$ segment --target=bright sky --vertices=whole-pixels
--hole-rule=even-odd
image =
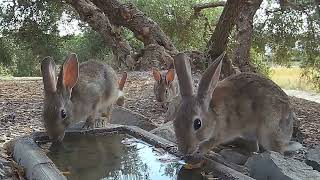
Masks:
[[[60,31],[59,35],[62,36],[74,34],[79,35],[77,34],[81,34],[81,31],[79,26],[79,22],[76,20],[71,20],[70,22],[70,16],[64,13],[63,14],[60,21],[57,23],[59,23],[58,30]]]

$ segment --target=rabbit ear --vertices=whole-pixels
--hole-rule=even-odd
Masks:
[[[207,69],[202,76],[202,77],[199,84],[197,96],[201,103],[203,103],[208,106],[210,101],[212,97],[213,92],[219,80],[221,70],[222,62],[223,59],[225,55],[225,52],[223,52]]]
[[[41,63],[41,71],[43,79],[44,89],[45,93],[52,93],[56,92],[57,79],[56,74],[56,67],[54,62],[52,58],[51,57],[47,57],[43,59]]]
[[[153,74],[154,79],[158,82],[162,81],[161,80],[161,74],[159,70],[155,68],[152,68]]]
[[[127,72],[123,72],[121,80],[118,82],[119,86],[119,90],[122,91],[126,82],[127,78]]]
[[[192,96],[193,94],[193,89],[192,80],[191,69],[189,59],[184,53],[178,53],[174,58],[174,64],[176,72],[178,79],[179,87],[181,95],[182,96]]]
[[[168,84],[172,82],[174,80],[175,76],[175,70],[173,69],[169,69],[166,74],[166,81]]]
[[[68,91],[70,93],[72,89],[75,85],[78,79],[79,71],[79,67],[78,62],[77,55],[73,53],[67,58],[62,67],[59,75],[58,82],[58,88]]]

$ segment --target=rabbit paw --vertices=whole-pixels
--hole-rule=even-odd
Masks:
[[[95,127],[97,128],[101,128],[106,127],[109,121],[109,118],[103,117],[101,117],[95,120]]]
[[[95,127],[97,128],[101,128],[106,126],[106,122],[104,118],[99,118],[95,120]]]

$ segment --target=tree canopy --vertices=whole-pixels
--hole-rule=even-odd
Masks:
[[[32,76],[39,75],[39,61],[46,56],[52,56],[60,63],[69,52],[74,52],[78,54],[81,61],[93,58],[108,61],[116,66],[123,64],[128,65],[128,57],[135,59],[134,63],[143,61],[142,56],[148,53],[155,43],[165,48],[158,53],[173,54],[177,51],[194,51],[204,54],[200,57],[206,57],[212,42],[217,47],[227,50],[231,61],[242,69],[242,60],[237,56],[246,56],[258,71],[267,72],[266,63],[274,63],[289,66],[294,62],[299,62],[304,69],[307,77],[320,87],[320,49],[319,45],[320,39],[320,6],[318,1],[314,0],[255,0],[256,6],[246,3],[240,4],[233,0],[223,1],[187,0],[183,1],[173,0],[135,0],[109,1],[119,6],[118,11],[109,10],[110,4],[97,0],[85,0],[81,1],[63,0],[7,0],[0,3],[0,59],[0,74],[10,74],[16,76]],[[220,45],[221,40],[216,38],[220,28],[229,16],[235,21],[230,23],[230,33],[225,38],[226,48]],[[79,22],[79,34],[62,35],[58,27],[64,24],[66,28],[73,21]],[[246,23],[246,18],[251,16],[253,17],[252,36],[252,44],[247,49],[243,47],[246,41],[251,41],[251,34],[243,35],[242,28],[248,28],[244,32],[250,31],[250,27],[240,26]],[[104,30],[100,29],[102,24],[92,21],[88,7],[92,8],[94,15],[101,13],[101,17],[105,17]],[[146,25],[140,29],[135,24],[143,21]],[[125,54],[125,58],[114,58],[113,54],[119,57],[121,53]],[[111,44],[112,39],[120,43]],[[118,48],[122,48],[122,52],[115,52]],[[155,21],[160,29],[155,26]],[[139,64],[140,68],[145,64]],[[167,40],[162,38],[168,36]],[[242,12],[252,12],[246,14]],[[252,23],[249,18],[248,23]],[[174,48],[170,48],[173,44]]]

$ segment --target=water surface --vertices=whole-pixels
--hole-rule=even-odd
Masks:
[[[120,134],[114,134],[116,135],[104,136],[87,136],[83,135],[79,136],[66,136],[63,143],[63,147],[55,147],[55,150],[47,153],[48,156],[65,175],[69,180],[94,180],[98,179],[111,180],[123,180],[127,179],[134,180],[165,180],[182,179],[186,180],[191,179],[203,179],[200,172],[192,172],[183,170],[182,165],[178,163],[177,158],[167,153],[160,151],[145,143],[140,141],[127,141],[133,139],[133,138]]]

